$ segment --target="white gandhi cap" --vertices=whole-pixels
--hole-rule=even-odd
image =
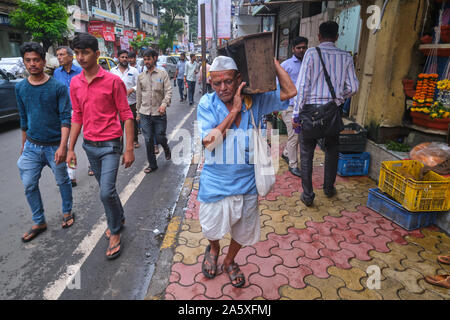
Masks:
[[[237,66],[235,62],[232,58],[225,56],[219,56],[214,59],[214,60],[209,70],[211,72],[217,71],[238,70]]]

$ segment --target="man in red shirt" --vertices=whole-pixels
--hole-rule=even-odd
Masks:
[[[84,141],[83,146],[93,171],[100,187],[100,197],[105,209],[108,226],[106,235],[109,239],[109,247],[106,253],[107,259],[115,259],[120,255],[121,249],[120,231],[125,221],[124,212],[120,199],[116,190],[116,180],[120,163],[122,130],[120,120],[124,122],[126,137],[126,149],[124,153],[122,163],[127,169],[135,161],[133,144],[134,138],[134,120],[132,112],[128,104],[125,84],[119,77],[106,71],[98,65],[97,60],[100,54],[97,39],[89,34],[83,33],[77,35],[72,42],[77,60],[84,71],[72,79],[70,93],[73,111],[69,150],[66,160],[69,166],[76,166],[76,156],[74,150],[78,137],[83,126]]]

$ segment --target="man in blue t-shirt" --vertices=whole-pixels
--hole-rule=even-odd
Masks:
[[[25,66],[30,76],[16,85],[16,95],[20,118],[20,124],[22,131],[22,142],[21,155],[17,163],[20,172],[20,176],[25,189],[25,194],[31,209],[34,224],[30,230],[22,236],[22,241],[28,242],[47,229],[46,221],[39,186],[39,180],[42,170],[46,165],[50,167],[55,177],[62,198],[63,228],[67,228],[73,225],[74,219],[72,212],[72,190],[71,181],[68,175],[66,165],[67,145],[71,123],[71,105],[67,88],[58,81],[44,73],[45,62],[45,52],[40,44],[33,42],[27,42],[22,45],[20,49]]]
[[[56,54],[60,67],[55,70],[53,76],[54,78],[66,86],[70,96],[70,84],[73,77],[82,72],[82,68],[77,66],[73,64],[73,51],[69,47],[65,46],[61,46],[56,49]],[[76,180],[76,170],[69,167],[67,169],[70,178],[72,182],[72,187],[76,187],[77,183]]]

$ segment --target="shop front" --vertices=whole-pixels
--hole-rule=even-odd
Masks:
[[[102,55],[111,57],[115,56],[117,52],[117,48],[115,45],[115,28],[114,24],[109,22],[103,21],[90,21],[88,29],[88,32],[97,38],[99,43],[99,49]]]

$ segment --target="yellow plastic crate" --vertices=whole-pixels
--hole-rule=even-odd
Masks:
[[[450,210],[450,178],[446,178],[431,171],[424,176],[423,180],[419,181],[420,170],[424,166],[421,162],[413,160],[404,160],[402,161],[388,161],[382,162],[380,173],[378,186],[380,190],[386,193],[402,205],[406,209],[411,212],[440,211],[446,211]]]

